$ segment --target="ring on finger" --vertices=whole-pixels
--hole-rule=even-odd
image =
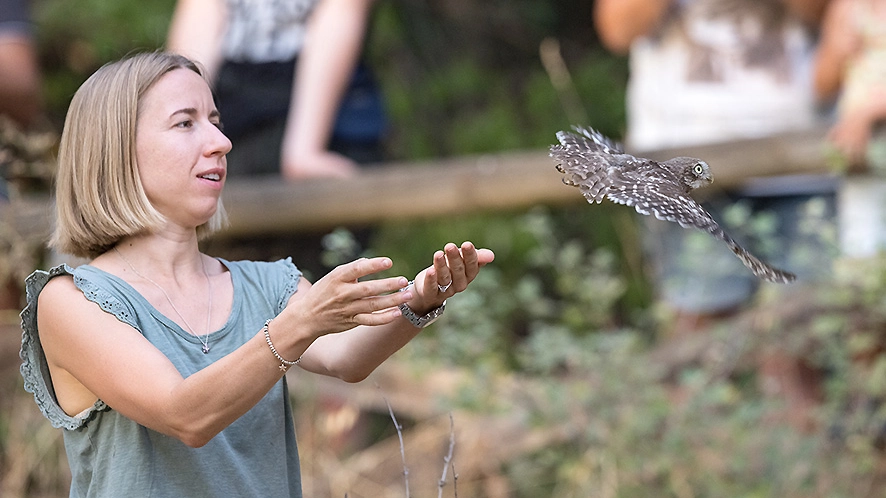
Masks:
[[[438,283],[438,289],[440,293],[444,293],[449,289],[452,284],[452,281],[451,281],[445,285],[439,285]]]

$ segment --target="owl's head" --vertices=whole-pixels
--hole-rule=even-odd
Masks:
[[[692,190],[709,185],[713,182],[713,176],[709,165],[704,161],[696,158],[686,157],[679,157],[663,162],[679,177],[688,190]]]

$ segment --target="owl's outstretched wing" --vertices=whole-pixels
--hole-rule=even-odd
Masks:
[[[563,183],[578,187],[589,203],[600,203],[606,196],[614,202],[634,207],[640,213],[701,230],[726,243],[730,250],[758,277],[772,282],[785,283],[795,280],[796,276],[788,272],[772,267],[747,251],[722,229],[706,210],[687,193],[688,189],[671,169],[662,167],[660,163],[626,154],[621,146],[593,129],[576,127],[573,132],[562,131],[557,133],[559,143],[550,147],[550,155],[557,163],[557,169],[564,174]]]
[[[622,146],[593,129],[588,128],[574,127],[575,132],[559,131],[557,135],[559,143],[550,147],[550,155],[557,163],[557,170],[564,174],[563,182],[568,185],[578,187],[589,202],[601,203],[611,185],[611,169],[621,167],[625,161],[634,158],[624,153]]]
[[[686,228],[697,228],[724,242],[735,255],[759,278],[776,283],[787,283],[796,280],[796,275],[776,268],[764,262],[739,245],[729,234],[725,232],[713,218],[700,204],[687,194],[675,188],[673,184],[651,181],[628,183],[621,182],[610,188],[607,197],[614,202],[634,207],[640,214],[653,215],[658,219],[677,223]]]
[[[615,141],[592,128],[573,126],[573,132],[561,131],[557,133],[557,137],[563,147],[584,149],[596,151],[605,154],[616,155],[624,153],[624,147],[620,143]]]

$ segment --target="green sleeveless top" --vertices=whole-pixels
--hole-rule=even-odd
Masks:
[[[38,407],[54,427],[64,428],[64,441],[72,476],[70,497],[118,497],[125,496],[178,498],[267,496],[272,497],[301,497],[300,469],[288,388],[284,376],[258,404],[200,448],[190,448],[180,441],[147,428],[123,416],[99,400],[90,408],[75,416],[68,416],[58,405],[37,329],[37,297],[48,281],[58,275],[71,275],[86,298],[121,321],[135,328],[168,357],[185,378],[241,346],[258,332],[266,320],[280,313],[297,287],[301,272],[287,259],[274,262],[231,262],[220,260],[230,271],[234,290],[232,310],[227,323],[209,336],[210,353],[202,354],[200,340],[160,313],[127,283],[115,276],[88,265],[73,268],[63,265],[44,271],[36,271],[26,281],[27,305],[21,314],[23,331],[21,372],[26,390],[33,393]]]

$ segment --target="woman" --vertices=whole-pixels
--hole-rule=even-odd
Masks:
[[[58,224],[52,243],[59,251],[94,259],[76,270],[64,265],[28,278],[28,303],[23,313],[22,372],[26,386],[52,424],[63,428],[73,479],[70,496],[301,496],[298,457],[284,373],[291,366],[353,382],[360,381],[442,312],[445,299],[466,288],[484,264],[493,261],[492,251],[448,243],[410,285],[404,277],[357,280],[392,267],[389,258],[363,259],[338,267],[312,286],[291,262],[228,262],[199,253],[198,238],[220,225],[223,215],[220,202],[230,141],[223,135],[208,84],[193,61],[168,53],[145,53],[102,67],[80,88],[71,103],[60,144],[57,189]]]

